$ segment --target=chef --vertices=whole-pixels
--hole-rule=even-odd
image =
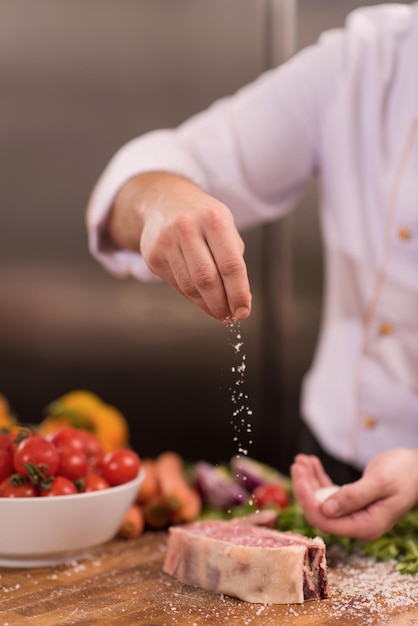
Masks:
[[[93,190],[87,212],[90,251],[110,272],[143,280],[163,279],[203,311],[227,325],[246,318],[251,314],[251,294],[239,231],[278,219],[294,208],[308,182],[316,175],[320,185],[320,213],[325,259],[325,281],[323,317],[314,361],[303,382],[301,410],[306,429],[299,453],[291,469],[295,493],[309,522],[326,532],[371,540],[385,532],[418,502],[418,2],[411,5],[389,4],[359,9],[348,16],[345,28],[323,33],[317,44],[302,51],[282,66],[267,72],[232,96],[224,98],[174,129],[157,130],[129,142],[116,153]],[[336,481],[347,483],[321,503],[314,493]]]

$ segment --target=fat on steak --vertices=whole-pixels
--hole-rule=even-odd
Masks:
[[[311,539],[291,532],[284,532],[260,526],[257,516],[249,516],[248,520],[241,518],[229,521],[220,520],[200,521],[181,526],[174,526],[169,529],[168,547],[162,570],[185,584],[200,587],[211,592],[233,596],[250,603],[273,604],[290,604],[329,598],[329,591],[327,577],[326,548],[322,538]]]

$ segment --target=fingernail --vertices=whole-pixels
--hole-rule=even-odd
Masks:
[[[338,500],[335,498],[330,498],[323,503],[322,508],[323,512],[327,515],[332,517],[338,515],[338,514],[340,510],[340,506]]]
[[[249,308],[245,307],[239,307],[235,312],[235,317],[238,319],[243,319],[247,317],[248,317],[249,313],[250,313]]]

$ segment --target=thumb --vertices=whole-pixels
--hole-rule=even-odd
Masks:
[[[343,485],[337,492],[325,500],[321,507],[322,513],[328,517],[334,518],[347,515],[363,509],[382,497],[382,490],[376,482],[367,477],[363,477],[355,482],[347,485]]]

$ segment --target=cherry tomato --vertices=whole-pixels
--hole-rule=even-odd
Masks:
[[[59,454],[55,445],[48,441],[43,437],[36,434],[22,440],[18,445],[14,454],[14,465],[17,472],[25,476],[29,476],[28,464],[42,472],[43,476],[48,477],[55,475],[59,465]]]
[[[104,454],[102,445],[95,435],[92,433],[81,429],[79,433],[84,442],[85,450],[86,451],[89,464],[95,467],[98,467],[103,458]]]
[[[2,448],[0,446],[0,482],[14,473],[13,454],[12,449]]]
[[[60,461],[57,473],[61,476],[68,478],[70,480],[76,480],[86,475],[88,468],[88,464],[86,452],[82,450],[73,449],[68,446],[61,446],[59,449],[59,457]]]
[[[0,449],[7,449],[11,451],[13,451],[13,444],[14,438],[12,434],[8,432],[0,432]]]
[[[39,494],[43,497],[48,497],[70,495],[77,494],[78,490],[72,481],[65,477],[59,475],[54,477],[52,481],[49,489],[42,489]]]
[[[120,449],[107,453],[101,462],[101,471],[104,478],[108,481],[111,486],[122,484],[134,479],[138,474],[140,467],[140,458],[134,451],[127,449]]]
[[[84,492],[88,492],[101,490],[110,488],[111,486],[103,476],[95,475],[96,474],[91,474],[86,476],[84,484]]]
[[[265,506],[273,505],[280,508],[286,508],[290,503],[288,493],[285,487],[279,483],[267,483],[256,487],[253,494],[256,506],[261,509],[267,507]]]
[[[13,437],[13,449],[16,450],[17,446],[24,440],[32,437],[36,434],[35,431],[29,428],[24,427],[20,427],[18,431]]]
[[[28,480],[23,480],[20,484],[15,484],[13,480],[9,477],[2,481],[0,485],[0,497],[20,498],[21,497],[33,497],[38,496],[38,491],[35,485],[34,485]]]
[[[58,448],[63,447],[61,446],[69,447],[75,450],[81,451],[85,451],[85,443],[80,431],[70,426],[63,426],[54,431],[53,431],[46,436],[46,439],[54,444]]]

